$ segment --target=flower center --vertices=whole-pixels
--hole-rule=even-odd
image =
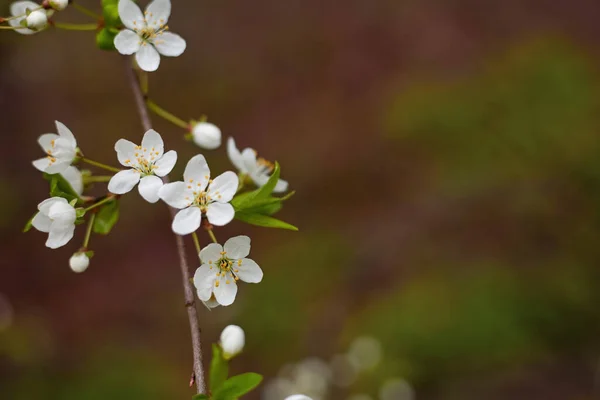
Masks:
[[[258,158],[257,161],[257,163],[259,166],[266,167],[266,169],[270,172],[272,172],[274,170],[275,164],[270,161],[263,158]]]
[[[232,281],[229,279],[236,281],[240,280],[237,274],[239,271],[239,267],[241,264],[241,260],[234,261],[227,257],[225,251],[220,253],[221,257],[215,264],[218,267],[217,276],[220,279],[215,280],[215,287],[219,287],[221,280],[220,278],[223,278],[225,284],[230,284]],[[210,261],[210,269],[212,269],[214,264]]]
[[[156,40],[160,35],[169,29],[169,28],[164,19],[160,19],[159,21],[155,21],[151,24],[148,23],[148,17],[152,18],[153,14],[146,11],[145,10],[144,14],[146,21],[146,25],[142,28],[137,28],[137,22],[133,20],[133,25],[136,26],[135,31],[140,37],[142,39],[140,44],[144,45],[148,42],[159,44]]]
[[[135,159],[134,163],[129,159],[125,160],[126,164],[139,172],[144,175],[150,175],[154,174],[153,170],[159,167],[153,164],[160,153],[153,147],[149,150],[140,146],[136,146],[134,155]]]

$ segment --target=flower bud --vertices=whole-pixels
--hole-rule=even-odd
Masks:
[[[292,395],[285,398],[285,400],[312,400],[311,398],[305,395],[299,394],[294,394],[296,395]]]
[[[88,256],[83,252],[79,252],[74,254],[73,254],[69,261],[70,268],[75,272],[78,273],[84,272],[88,268],[90,260]]]
[[[242,351],[245,343],[245,336],[244,332],[242,328],[236,325],[228,325],[222,332],[220,338],[220,344],[224,354],[225,359],[231,359]]]
[[[64,10],[68,5],[69,4],[69,0],[50,0],[49,3],[51,7],[55,10],[60,11]]]
[[[216,125],[209,123],[205,122],[201,122],[194,125],[192,129],[192,135],[194,143],[203,148],[212,150],[218,148],[221,144],[221,131]]]
[[[37,10],[31,12],[26,18],[26,25],[28,29],[35,30],[40,30],[46,27],[48,22],[46,12],[42,10]]]

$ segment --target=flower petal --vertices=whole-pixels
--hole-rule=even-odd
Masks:
[[[47,233],[50,231],[50,226],[51,228],[52,221],[48,216],[43,214],[42,212],[38,212],[34,217],[31,222],[33,227],[39,231]]]
[[[247,171],[247,173],[252,173],[258,168],[257,157],[257,153],[254,149],[250,148],[247,148],[242,151],[242,161]]]
[[[212,224],[217,226],[221,226],[225,225],[230,222],[234,218],[235,212],[233,207],[231,204],[227,203],[224,204],[215,202],[208,205],[206,214],[208,221]]]
[[[60,136],[56,134],[50,133],[49,133],[41,135],[38,139],[38,142],[44,152],[53,151],[53,144]]]
[[[61,197],[54,197],[47,199],[38,204],[37,209],[45,215],[48,215],[52,206],[58,203],[68,204],[67,200]]]
[[[150,129],[144,134],[141,145],[144,157],[147,161],[153,161],[163,156],[164,152],[164,143],[162,138],[160,134],[154,130]]]
[[[198,207],[192,206],[194,207],[189,207],[178,212],[173,220],[172,226],[172,230],[177,234],[182,235],[186,235],[196,231],[200,227],[201,217],[201,212]]]
[[[183,182],[179,181],[166,184],[161,187],[158,193],[160,199],[161,199],[170,206],[178,209],[182,209],[189,206],[192,202],[193,198],[193,194],[190,189],[187,188],[188,185]]]
[[[215,281],[214,292],[216,300],[222,305],[225,306],[231,305],[234,301],[237,293],[237,287],[235,279],[231,275],[230,273],[226,273],[225,276],[218,277]]]
[[[48,211],[48,217],[54,221],[54,222],[68,224],[74,224],[76,217],[76,212],[73,206],[68,203],[62,202],[54,202],[50,207]]]
[[[166,25],[170,16],[171,12],[171,4],[170,0],[154,0],[146,6],[145,14],[148,27],[154,28],[156,30]]]
[[[263,272],[256,262],[252,260],[244,257],[239,265],[237,261],[234,266],[238,271],[236,274],[242,281],[249,283],[257,283],[262,281],[263,276]]]
[[[64,170],[61,174],[64,179],[68,182],[73,190],[80,196],[83,192],[83,180],[81,172],[75,166],[70,166]]]
[[[194,184],[197,190],[203,191],[206,187],[210,178],[210,170],[206,161],[203,155],[200,154],[193,157],[189,160],[187,164],[183,175],[185,183]],[[200,186],[196,185],[200,182]]]
[[[12,16],[22,16],[22,17],[9,20],[9,24],[13,27],[20,27],[21,20],[25,19],[26,9],[33,10],[41,6],[31,1],[18,1],[11,4],[10,8],[10,12]],[[24,28],[22,29],[17,29],[16,32],[27,35],[35,34],[37,32],[30,29]]]
[[[55,121],[56,128],[58,133],[61,138],[65,139],[70,142],[73,148],[77,147],[77,143],[75,138],[72,132],[62,123],[58,121]]]
[[[158,193],[163,184],[162,180],[158,177],[153,175],[149,175],[142,178],[138,186],[138,190],[140,194],[144,199],[150,203],[156,203],[159,199]]]
[[[229,158],[232,163],[240,172],[244,173],[248,172],[245,167],[242,156],[241,152],[237,149],[234,138],[230,137],[227,143],[227,153]]]
[[[177,155],[176,151],[172,150],[164,154],[161,158],[157,160],[154,164],[157,168],[154,169],[154,174],[160,177],[163,177],[171,172],[177,160]]]
[[[119,53],[125,55],[130,55],[137,52],[140,48],[141,39],[138,34],[133,31],[128,29],[124,29],[119,32],[114,39],[114,44]]]
[[[258,174],[255,173],[250,175],[255,184],[260,187],[266,184],[270,177],[267,173],[263,172]],[[288,187],[288,182],[282,179],[278,179],[278,180],[273,191],[275,193],[279,193],[287,191]]]
[[[215,125],[211,123],[201,122],[194,125],[192,131],[192,135],[194,143],[203,148],[210,149],[215,149],[219,147],[221,143],[221,138],[222,134],[220,129]]]
[[[179,56],[185,51],[186,47],[186,42],[180,35],[169,32],[163,32],[156,37],[153,42],[156,49],[160,54],[164,56],[175,57]]]
[[[198,297],[203,301],[207,301],[211,298],[216,277],[217,269],[208,265],[209,264],[202,264],[196,271],[193,278],[193,282],[196,289]]]
[[[45,158],[48,160],[48,164],[44,170],[43,171],[49,174],[54,174],[61,173],[67,169],[70,165],[70,161],[61,161],[51,162],[50,158]],[[33,165],[37,167],[37,163],[41,164],[41,160],[36,160]]]
[[[74,234],[75,226],[73,223],[68,223],[56,221],[52,225],[49,234],[48,238],[45,245],[50,248],[53,249],[63,246],[70,241]]]
[[[136,61],[141,69],[148,72],[152,72],[157,70],[159,66],[160,62],[160,58],[159,54],[155,48],[150,44],[146,42],[143,42],[139,50],[135,55]]]
[[[226,203],[231,201],[237,190],[239,182],[238,176],[232,171],[227,171],[220,175],[215,178],[208,188],[208,196],[213,200],[220,203]]]
[[[216,299],[213,294],[209,300],[203,301],[203,303],[208,309],[212,309],[217,307],[221,305],[216,301]]]
[[[137,145],[130,141],[125,139],[119,139],[115,144],[114,148],[117,154],[118,161],[124,166],[131,167],[138,164],[137,163],[135,154]]]
[[[211,243],[206,246],[200,251],[199,256],[201,260],[204,264],[216,263],[221,257],[221,252],[223,252],[223,248],[220,244],[216,243]]]
[[[132,30],[143,29],[146,25],[145,19],[140,8],[133,1],[129,0],[120,0],[118,4],[118,12],[123,25]]]
[[[108,185],[108,189],[111,193],[118,194],[123,194],[128,192],[132,190],[135,185],[139,182],[140,178],[140,174],[137,170],[130,169],[117,172],[110,180]]]
[[[46,171],[50,165],[50,160],[48,157],[44,157],[33,161],[32,163],[35,168],[42,172],[46,172]]]
[[[251,241],[248,236],[240,235],[227,240],[224,246],[224,250],[229,258],[237,260],[237,259],[241,259],[249,255],[251,246]]]

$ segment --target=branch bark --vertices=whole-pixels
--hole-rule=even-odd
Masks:
[[[175,235],[180,267],[183,281],[185,304],[187,311],[191,332],[193,355],[193,374],[192,381],[195,381],[198,394],[206,393],[206,387],[204,370],[202,360],[201,333],[195,301],[194,292],[188,263],[185,251],[185,246],[182,235]],[[125,57],[126,75],[134,95],[136,105],[144,131],[152,129],[152,124],[146,104],[145,96],[141,88],[139,80],[132,66],[130,57]],[[172,219],[178,210],[168,206]],[[167,176],[162,179],[166,183],[170,182]]]

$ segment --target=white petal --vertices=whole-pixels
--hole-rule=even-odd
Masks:
[[[70,166],[70,162],[66,161],[58,162],[59,161],[55,162],[52,163],[50,159],[46,158],[48,160],[47,165],[43,171],[49,174],[55,174],[60,173],[64,171]],[[43,164],[41,160],[42,159],[38,160],[37,160],[33,163],[36,168],[39,167],[37,166]]]
[[[256,262],[252,260],[247,258],[242,258],[240,266],[236,261],[233,267],[239,271],[236,273],[241,280],[248,283],[257,283],[262,281],[263,276],[263,272]]]
[[[296,395],[292,395],[285,398],[284,400],[312,400],[311,398],[305,395],[299,394],[294,394]]]
[[[243,173],[248,173],[244,165],[242,155],[240,151],[236,147],[234,139],[230,137],[227,144],[227,153],[229,158],[232,163],[239,171]]]
[[[169,18],[171,13],[171,4],[170,0],[153,0],[147,7],[145,11],[146,18],[148,27],[158,29],[163,26],[167,24]]]
[[[49,233],[52,222],[52,221],[49,217],[40,212],[38,212],[34,217],[32,220],[32,226],[39,231]]]
[[[221,137],[222,135],[220,129],[214,124],[205,122],[201,122],[194,125],[192,131],[192,135],[194,143],[203,148],[210,149],[215,149],[219,147],[221,143]]]
[[[147,201],[151,203],[156,203],[159,199],[158,193],[163,184],[162,180],[158,176],[149,175],[142,178],[139,183],[138,188],[140,195]]]
[[[114,39],[114,44],[119,53],[125,55],[130,55],[137,52],[140,48],[141,39],[138,34],[133,31],[128,29],[124,29],[119,32]]]
[[[220,244],[216,243],[210,243],[200,251],[199,255],[201,260],[205,264],[216,263],[221,257],[221,252],[223,252],[223,248]]]
[[[38,142],[43,150],[47,153],[49,151],[53,151],[53,144],[60,136],[56,134],[49,133],[41,135],[38,139]]]
[[[46,172],[47,169],[50,165],[50,160],[48,157],[44,157],[33,161],[32,163],[35,168],[42,172]]]
[[[207,185],[210,178],[210,170],[204,156],[199,154],[193,157],[189,160],[187,164],[183,175],[185,182],[195,185],[194,187],[201,191],[205,189]],[[196,185],[200,182],[200,186]]]
[[[160,62],[160,58],[159,54],[155,48],[151,45],[147,43],[143,43],[138,51],[135,56],[136,61],[141,69],[148,72],[152,72],[157,70],[159,66]]]
[[[169,32],[163,32],[156,37],[153,42],[154,46],[160,54],[164,56],[175,57],[179,56],[185,51],[186,47],[186,42],[180,35]]]
[[[177,155],[176,151],[172,150],[164,154],[161,158],[157,160],[154,164],[157,168],[153,170],[154,174],[161,177],[165,176],[171,172],[177,160]]]
[[[130,0],[120,0],[118,4],[118,12],[121,20],[124,25],[128,28],[134,30],[143,29],[146,25],[145,19],[142,13],[140,8],[134,2]]]
[[[11,26],[16,27],[21,26],[20,23],[25,17],[26,9],[33,10],[41,6],[31,1],[18,1],[11,4],[10,11],[12,16],[22,16],[22,17],[14,19],[8,21]],[[16,31],[21,34],[30,35],[36,33],[36,31],[26,28],[21,29],[17,29]]]
[[[228,224],[234,218],[235,212],[233,207],[231,204],[227,203],[224,204],[215,202],[208,205],[206,215],[209,222],[214,225],[218,226],[222,226]]]
[[[150,129],[145,133],[141,144],[144,156],[148,161],[153,161],[163,156],[164,152],[164,143],[159,133],[152,129]]]
[[[117,158],[122,165],[127,167],[131,167],[137,164],[135,153],[136,153],[136,145],[132,142],[128,140],[124,139],[119,139],[115,144],[114,148],[117,154]]]
[[[200,227],[201,217],[201,210],[197,207],[193,206],[182,210],[177,213],[173,221],[172,226],[172,230],[177,234],[182,235],[186,235],[196,231]]]
[[[256,170],[258,166],[257,159],[257,152],[251,148],[247,148],[242,151],[242,161],[247,172],[248,173],[252,173]]]
[[[108,185],[108,189],[111,193],[118,194],[123,194],[128,192],[132,190],[135,185],[139,182],[140,178],[140,174],[138,171],[131,169],[121,171],[114,175],[110,180]]]
[[[187,207],[192,203],[193,199],[193,194],[191,190],[187,188],[188,184],[179,181],[166,184],[161,187],[158,193],[160,199],[161,199],[170,206],[175,208],[180,209]]]
[[[193,278],[193,283],[196,288],[198,297],[202,300],[206,301],[210,300],[213,291],[214,283],[218,269],[207,264],[202,264],[196,271]]]
[[[267,173],[263,173],[257,174],[255,173],[250,175],[255,184],[260,187],[266,184],[270,177]],[[282,179],[279,179],[276,184],[273,190],[274,193],[279,193],[287,191],[288,187],[288,182]]]
[[[75,157],[76,153],[76,148],[70,140],[62,137],[56,140],[55,140],[53,149],[52,156],[56,158],[58,162],[67,162],[70,164]]]
[[[231,201],[237,190],[239,182],[239,178],[233,171],[228,171],[220,175],[215,178],[208,188],[208,196],[214,201],[221,203],[226,203]]]
[[[73,190],[80,196],[83,192],[83,180],[81,172],[75,166],[70,166],[64,170],[61,174],[65,180],[69,183]]]
[[[76,218],[76,212],[73,206],[68,203],[64,202],[56,202],[51,205],[48,211],[48,217],[56,223],[73,224]]]
[[[45,215],[48,215],[52,206],[58,203],[68,204],[67,200],[61,197],[54,197],[47,199],[39,203],[37,207],[39,211]]]
[[[60,137],[67,140],[71,143],[72,147],[77,147],[77,143],[75,138],[71,131],[62,123],[58,121],[55,121],[55,126],[56,124],[57,131]]]
[[[229,258],[237,260],[237,259],[241,259],[249,255],[251,246],[251,241],[248,236],[240,235],[227,240],[224,246],[224,250]]]
[[[212,309],[217,307],[221,305],[216,301],[216,299],[213,294],[209,300],[203,301],[203,303],[207,308]]]
[[[281,193],[287,191],[288,187],[288,182],[282,179],[279,179],[277,182],[273,191],[275,193]]]
[[[58,222],[54,222],[51,227],[48,238],[46,242],[46,246],[50,248],[55,249],[64,245],[73,237],[75,228],[74,224],[70,224]]]
[[[216,300],[222,305],[225,306],[231,305],[234,301],[237,293],[237,287],[235,279],[227,272],[224,277],[222,276],[215,280],[214,292]],[[217,282],[219,283],[217,287]]]

